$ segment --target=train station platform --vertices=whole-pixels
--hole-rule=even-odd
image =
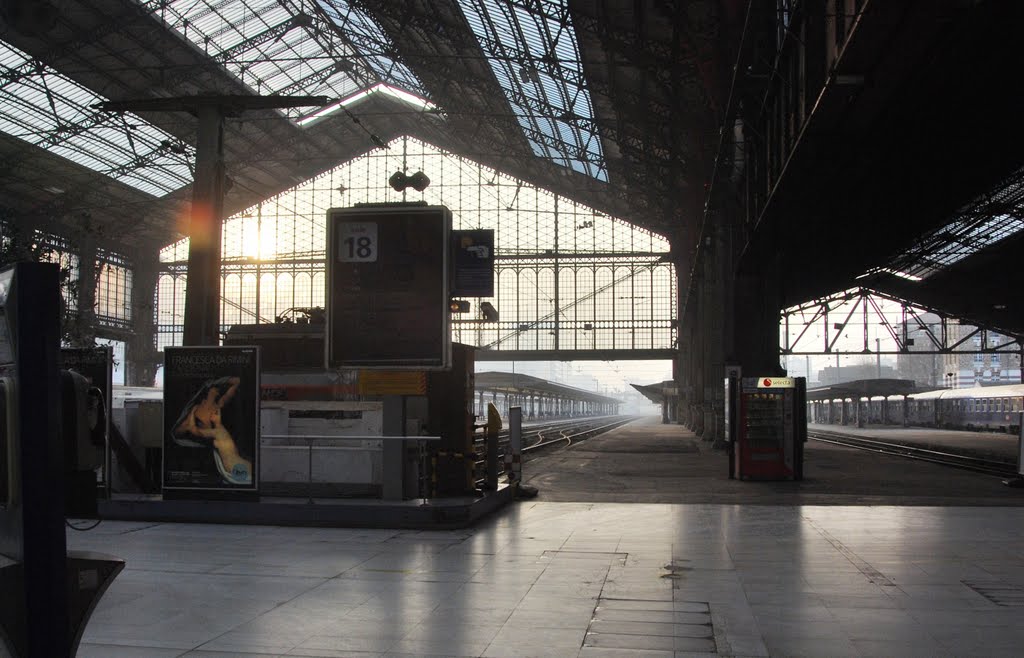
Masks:
[[[426,531],[106,522],[90,533],[69,532],[70,548],[100,550],[126,558],[127,566],[98,607],[84,636],[80,656],[485,656],[489,657],[872,656],[1017,656],[1024,641],[1024,495],[983,475],[909,462],[884,469],[893,458],[809,443],[806,480],[799,483],[729,482],[722,456],[681,427],[646,419],[524,464],[524,476],[542,489],[538,498],[515,503],[470,529]],[[933,498],[886,481],[891,474],[921,468],[929,473]],[[875,496],[854,493],[855,472],[871,470],[859,476]],[[589,473],[595,485],[589,494],[578,488]],[[924,487],[925,471],[911,477]]]
[[[564,502],[584,500],[598,502],[758,504],[765,505],[1024,505],[1024,490],[1005,487],[1000,477],[809,441],[805,447],[804,481],[750,482],[728,479],[727,454],[710,446],[681,425],[661,424],[655,416],[637,421],[568,448],[528,461],[524,466],[524,482],[540,489],[540,500]],[[1005,438],[994,434],[950,432],[997,443]],[[931,431],[920,430],[921,437]]]
[[[873,426],[861,428],[847,425],[825,424],[808,424],[808,430],[816,429],[847,434],[853,436],[953,453],[1001,460],[1008,462],[1016,462],[1018,455],[1018,439],[1015,435],[993,432],[979,432],[930,428],[893,426]]]

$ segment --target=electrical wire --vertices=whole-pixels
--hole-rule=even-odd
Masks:
[[[81,532],[85,532],[90,531],[96,528],[103,520],[98,518],[92,525],[86,526],[77,526],[69,521],[70,520],[65,519],[65,525],[69,528],[73,530]]]

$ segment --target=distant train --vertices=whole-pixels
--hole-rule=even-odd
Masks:
[[[900,425],[933,427],[947,429],[1003,431],[1016,434],[1020,431],[1021,413],[1024,409],[1024,384],[937,390],[900,396],[860,398],[855,408],[852,400],[823,400],[809,403],[809,418],[818,423],[837,423],[853,421],[863,425]]]
[[[907,396],[906,411],[908,424],[955,429],[983,429],[1017,433],[1020,429],[1020,413],[1024,408],[1024,384],[929,391]]]

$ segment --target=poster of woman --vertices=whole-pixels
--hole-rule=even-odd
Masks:
[[[257,347],[167,347],[165,351],[164,392],[164,433],[163,486],[165,490],[184,489],[257,491],[258,487],[259,407],[259,356]]]

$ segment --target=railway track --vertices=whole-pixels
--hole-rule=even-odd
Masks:
[[[587,417],[556,421],[549,423],[527,425],[522,427],[523,453],[558,444],[563,444],[567,447],[573,443],[611,430],[634,420],[639,416],[603,416],[599,417]],[[475,459],[474,463],[475,473],[474,478],[477,486],[483,488],[486,476],[486,445],[482,436],[478,436],[474,444]],[[504,456],[510,448],[508,429],[499,433],[498,441],[499,463],[504,462]]]
[[[927,448],[858,437],[840,433],[820,430],[808,430],[808,438],[821,442],[897,456],[1003,477],[1013,477],[1017,475],[1017,464],[1000,460],[988,459],[935,450]]]
[[[534,451],[538,449],[562,443],[566,448],[575,441],[581,441],[592,436],[609,431],[636,419],[636,416],[607,416],[605,417],[577,419],[566,423],[553,424],[549,426],[535,426],[523,429],[524,448],[522,452]]]

